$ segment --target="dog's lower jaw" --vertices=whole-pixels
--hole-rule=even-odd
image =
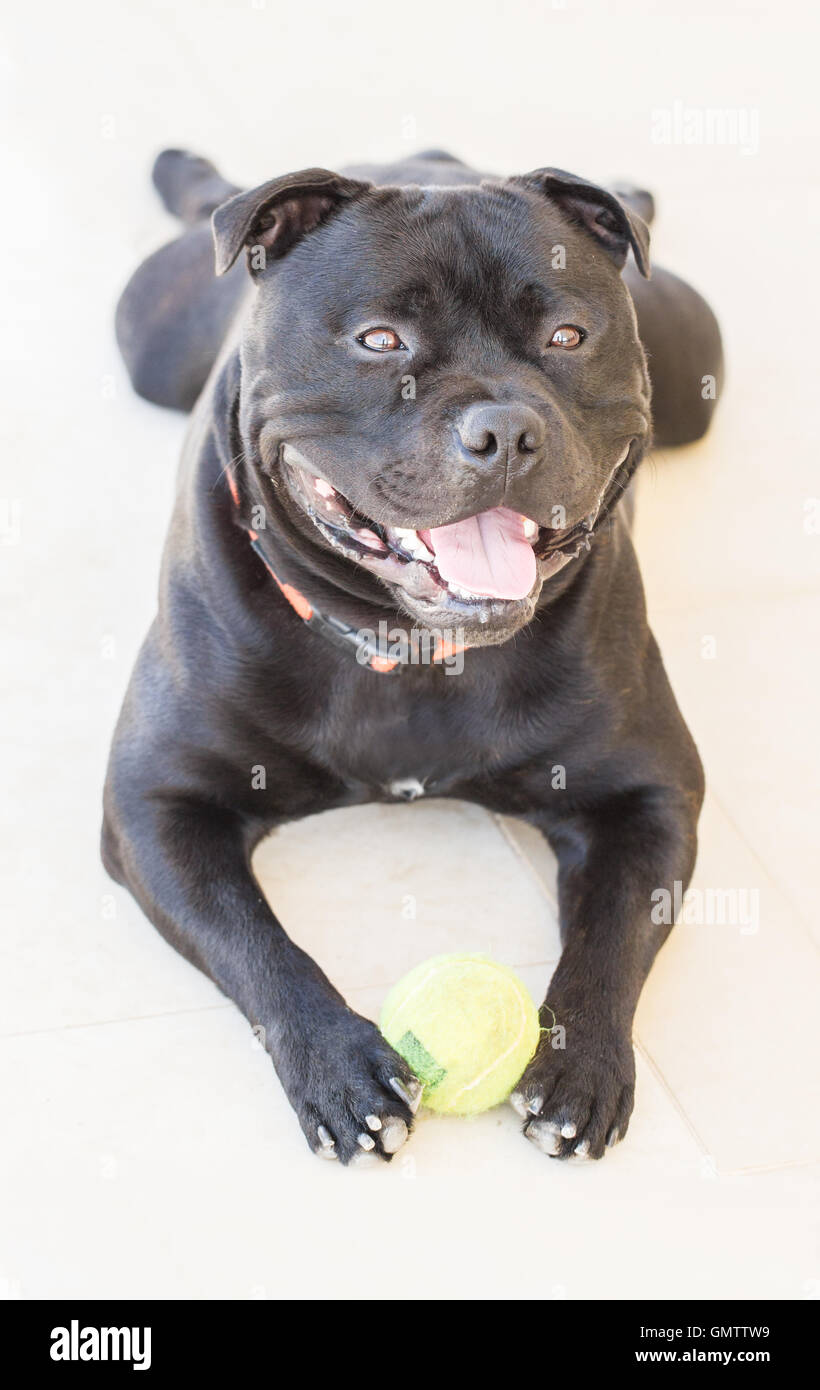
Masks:
[[[441,594],[444,601],[435,596],[411,593],[406,584],[387,584],[400,612],[405,613],[422,628],[431,629],[466,648],[497,646],[504,644],[530,623],[538,610],[559,597],[579,572],[592,546],[592,535],[587,540],[579,541],[575,550],[557,551],[537,559],[537,578],[531,592],[522,599],[473,598],[461,604],[449,589]]]
[[[468,612],[452,604],[421,599],[411,600],[400,586],[392,587],[391,591],[398,607],[418,626],[462,647],[483,647],[501,645],[533,619],[542,589],[540,579],[532,593],[521,600],[498,600],[488,599],[483,603],[472,603]]]

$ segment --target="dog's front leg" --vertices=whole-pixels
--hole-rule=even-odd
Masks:
[[[559,893],[563,951],[541,1011],[542,1042],[511,1100],[525,1122],[525,1135],[551,1157],[599,1158],[625,1134],[633,1106],[635,1073],[631,1034],[637,1000],[655,955],[670,929],[676,881],[686,888],[694,865],[700,792],[688,794],[663,788],[639,788],[611,799],[597,808],[544,828],[559,858]]]
[[[352,1011],[311,958],[291,941],[265,901],[250,869],[250,854],[260,828],[222,809],[154,793],[138,795],[131,789],[118,799],[109,781],[103,837],[103,858],[111,876],[126,884],[159,930],[184,955],[205,972],[258,1029],[311,1148],[322,1157],[337,1158],[346,1163],[391,1156],[407,1138],[422,1089],[404,1062],[384,1041],[374,1024]]]

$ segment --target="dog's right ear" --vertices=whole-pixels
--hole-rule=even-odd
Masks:
[[[281,257],[302,237],[316,228],[344,204],[360,196],[373,186],[369,183],[351,179],[321,168],[313,168],[282,176],[247,192],[237,194],[215,210],[212,217],[217,275],[221,275],[231,268],[244,246],[249,250],[249,269],[262,270],[269,259]]]
[[[649,230],[647,225],[628,203],[622,201],[610,191],[560,169],[542,168],[525,175],[515,177],[510,181],[541,193],[556,204],[563,212],[595,238],[619,268],[623,269],[630,246],[640,273],[646,278],[650,277],[649,254]]]

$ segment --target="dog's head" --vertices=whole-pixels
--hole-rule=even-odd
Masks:
[[[280,178],[230,200],[213,214],[218,272],[225,272],[245,248],[256,291],[243,338],[240,425],[244,452],[265,488],[306,539],[377,575],[403,609],[425,626],[460,628],[471,645],[503,641],[531,618],[544,583],[574,556],[623,488],[642,455],[650,430],[648,378],[631,299],[620,274],[631,246],[639,270],[647,274],[647,226],[612,194],[561,171],[545,168],[519,178],[459,187],[379,187],[315,168]]]

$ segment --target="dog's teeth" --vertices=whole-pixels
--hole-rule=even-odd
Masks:
[[[536,522],[528,518],[525,518],[523,528],[525,537],[531,540],[536,538],[538,534],[539,528]]]
[[[320,495],[328,499],[336,498],[336,490],[324,479],[316,477],[314,480],[314,488]]]
[[[418,535],[417,531],[406,528],[396,527],[390,529],[390,534],[395,538],[398,545],[414,558],[428,562],[433,560],[433,555]]]
[[[386,549],[385,545],[377,535],[371,530],[367,528],[362,528],[355,532],[356,536],[365,544],[369,547],[375,550],[382,550]]]
[[[447,586],[452,593],[457,596],[465,599],[472,600],[481,597],[472,591],[463,587],[452,581],[448,581]]]

